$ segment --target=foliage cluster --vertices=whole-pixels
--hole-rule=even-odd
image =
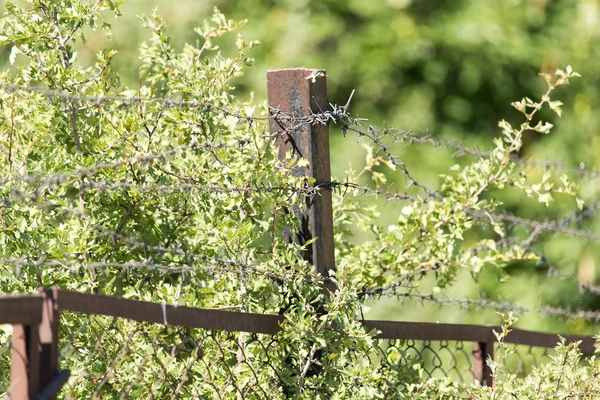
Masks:
[[[335,199],[337,269],[330,273],[335,289],[327,295],[323,281],[299,255],[302,249],[286,241],[283,232],[296,229],[297,223],[287,209],[306,200],[305,182],[289,172],[297,160],[278,161],[274,144],[258,117],[266,112],[251,101],[241,102],[233,96],[231,82],[253,63],[247,53],[259,43],[237,36],[235,56],[226,57],[214,43],[241,26],[215,10],[212,19],[196,30],[201,43],[176,52],[159,15],[141,18],[152,35],[140,48],[141,67],[137,88],[127,87],[111,67],[116,51],[98,51],[93,67],[80,61],[76,48],[86,39],[85,30],[100,28],[110,35],[109,13],[119,16],[120,2],[108,0],[32,0],[23,8],[7,2],[0,43],[11,46],[13,69],[0,74],[0,145],[4,150],[0,165],[2,203],[0,225],[0,292],[28,293],[40,286],[56,285],[69,289],[199,307],[224,307],[246,312],[282,314],[288,319],[275,341],[252,338],[224,336],[206,340],[203,332],[185,332],[186,339],[202,344],[202,357],[210,358],[223,349],[245,345],[244,368],[230,368],[237,360],[215,365],[191,363],[189,382],[179,394],[183,397],[236,397],[244,387],[259,386],[273,398],[458,398],[471,395],[493,398],[569,395],[591,398],[597,381],[585,377],[597,375],[599,364],[592,358],[580,367],[577,348],[559,345],[557,358],[522,381],[496,367],[497,386],[493,389],[419,378],[419,362],[396,364],[394,354],[381,355],[376,349],[375,332],[366,332],[357,320],[363,309],[360,291],[395,283],[429,270],[436,273],[438,292],[451,283],[460,267],[478,274],[483,266],[536,257],[518,246],[499,247],[491,237],[468,239],[478,218],[488,216],[501,202],[482,195],[489,190],[513,186],[547,205],[558,193],[581,205],[575,185],[565,177],[558,185],[550,175],[534,183],[519,174],[509,155],[521,149],[526,131],[548,133],[552,125],[533,122],[537,112],[545,106],[560,114],[560,103],[549,98],[553,91],[578,75],[570,67],[547,78],[548,91],[538,102],[526,98],[513,104],[525,119],[517,128],[501,121],[502,133],[489,157],[456,167],[443,177],[439,192],[417,196],[398,210],[392,222],[382,227],[374,223],[376,207],[364,208],[349,190]],[[102,388],[102,397],[112,398],[129,389],[131,397],[168,396],[194,354],[177,352],[178,363],[166,364],[167,348],[159,345],[171,339],[157,326],[147,328],[142,339],[127,320],[110,324],[112,334],[101,343],[107,357],[90,364],[97,351],[91,332],[103,328],[83,317],[71,316],[63,322],[69,340],[77,342],[76,350],[62,361],[79,376],[107,371],[122,342],[134,337],[120,376],[136,373],[140,354],[154,354],[137,381],[113,379]],[[378,186],[400,168],[396,159],[369,151],[365,169],[348,173],[347,182],[356,184],[362,175],[371,175]],[[85,398],[97,395],[94,381],[77,378],[66,395]],[[374,233],[376,239],[356,245],[351,237],[362,227]],[[490,221],[499,235],[504,232],[501,221]],[[107,95],[122,96],[110,101],[93,101]],[[7,370],[6,359],[0,359],[0,369]],[[41,89],[17,90],[11,85]],[[271,369],[260,368],[267,358]],[[209,372],[211,385],[202,384]],[[171,98],[170,104],[155,98]]]
[[[80,60],[87,64],[93,63],[97,52],[105,48],[119,48],[119,55],[110,63],[128,86],[136,87],[139,69],[138,44],[146,38],[148,32],[137,22],[137,15],[156,5],[168,23],[172,47],[179,50],[187,42],[202,46],[204,41],[192,30],[216,4],[227,16],[251,20],[241,29],[245,36],[259,38],[262,45],[252,50],[257,64],[235,80],[236,95],[243,99],[252,90],[262,99],[266,90],[264,70],[294,66],[327,67],[330,99],[344,99],[356,88],[352,111],[383,125],[414,129],[422,135],[426,131],[445,139],[457,139],[488,149],[501,116],[516,127],[520,117],[508,106],[515,93],[535,98],[545,85],[542,80],[530,79],[538,72],[553,73],[557,67],[571,63],[591,84],[575,81],[574,86],[565,90],[572,98],[560,119],[547,108],[539,113],[543,119],[553,124],[556,135],[526,135],[518,156],[548,164],[551,170],[556,163],[574,167],[565,169],[572,179],[588,178],[577,173],[578,166],[596,170],[599,163],[598,121],[592,110],[600,106],[600,93],[591,79],[599,75],[597,18],[600,6],[592,0],[561,0],[553,1],[505,0],[493,2],[462,0],[440,6],[419,0],[374,0],[366,4],[359,1],[217,0],[203,1],[131,0],[121,6],[121,22],[113,27],[110,39],[89,29],[84,30],[88,42],[74,44]],[[511,298],[523,293],[522,288],[536,288],[524,301],[532,304],[541,302],[563,307],[598,308],[597,296],[580,295],[578,284],[595,283],[597,276],[599,242],[543,232],[532,245],[548,262],[541,265],[514,263],[507,268],[512,271],[510,284],[498,284],[497,273],[492,268],[485,270],[476,286],[467,275],[461,275],[463,295]],[[440,177],[455,161],[425,146],[394,147],[419,181],[435,187],[442,183]],[[486,195],[501,198],[507,211],[529,219],[561,219],[572,212],[570,202],[557,201],[551,209],[538,202],[525,201],[518,191],[504,190]],[[333,171],[341,177],[349,163],[358,164],[363,157],[362,149],[332,131],[332,154],[344,153],[347,157],[333,157]],[[498,319],[479,313],[439,313],[431,309],[423,316],[429,320],[448,320],[452,318],[479,323],[498,323]],[[389,313],[406,318],[418,317],[410,308],[386,301],[371,309],[371,317],[380,318]],[[518,321],[521,328],[543,330],[563,330],[566,324],[554,319],[529,318]],[[597,178],[583,180],[580,194],[589,204],[597,201]],[[570,333],[589,334],[595,329],[585,322],[568,323]],[[394,210],[379,203],[379,222],[394,219]],[[554,275],[548,280],[546,275],[556,270],[551,265],[559,265],[562,273],[579,275],[579,281]],[[212,43],[235,53],[235,42],[216,37]],[[586,218],[580,224],[590,231],[599,230],[599,218]],[[0,47],[0,63],[8,65],[12,46]],[[540,180],[544,169],[524,167],[525,173]],[[387,179],[402,189],[405,182],[400,174],[391,174]],[[371,236],[363,231],[356,240]],[[519,228],[508,224],[509,233]]]

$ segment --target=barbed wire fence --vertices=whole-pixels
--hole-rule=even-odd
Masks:
[[[240,124],[278,124],[280,132],[258,135],[266,141],[285,140],[290,132],[301,131],[307,126],[325,127],[336,124],[345,135],[352,132],[358,140],[366,140],[403,174],[405,189],[394,191],[393,187],[373,187],[342,180],[321,180],[314,184],[299,180],[296,184],[282,186],[260,181],[241,184],[205,182],[199,177],[177,175],[164,166],[185,152],[201,151],[210,152],[251,149],[256,134],[223,141],[218,139],[196,142],[159,152],[114,159],[100,164],[75,168],[56,174],[6,175],[0,179],[0,185],[10,189],[3,191],[0,209],[10,210],[16,206],[28,204],[61,216],[86,221],[94,214],[82,204],[80,198],[127,192],[166,197],[173,193],[197,193],[213,196],[234,194],[252,196],[297,196],[301,205],[328,193],[342,197],[370,197],[392,202],[415,202],[420,196],[433,201],[443,199],[443,193],[418,181],[404,161],[392,151],[399,145],[424,145],[436,150],[452,150],[452,157],[489,157],[490,151],[468,146],[462,142],[390,128],[373,126],[349,114],[349,105],[330,105],[323,110],[300,116],[271,107],[268,116],[257,117],[193,99],[183,93],[182,99],[111,96],[83,96],[40,88],[0,84],[0,89],[8,93],[23,93],[78,107],[136,107],[143,103],[153,103],[165,109],[191,109],[200,112],[215,112]],[[82,316],[66,313],[61,324],[60,365],[80,365],[84,359],[94,370],[71,371],[71,378],[65,387],[64,396],[75,398],[83,386],[91,387],[95,397],[118,390],[122,397],[159,397],[198,396],[252,398],[270,398],[294,376],[304,382],[314,354],[297,370],[290,371],[279,351],[276,336],[185,328],[164,324],[160,326],[112,317],[94,316],[83,321]],[[124,246],[133,254],[143,254],[142,260],[79,259],[71,254],[52,254],[41,252],[0,260],[0,268],[21,270],[32,267],[35,272],[45,268],[67,271],[114,269],[125,271],[154,272],[165,275],[202,272],[206,278],[237,276],[243,289],[255,279],[269,281],[274,288],[298,276],[310,283],[325,286],[327,281],[279,264],[265,268],[264,257],[210,255],[183,245],[150,242],[99,223],[91,225],[97,239]],[[551,220],[528,219],[503,211],[487,214],[468,209],[470,216],[483,227],[491,227],[490,219],[527,234],[502,237],[497,246],[519,245],[537,255],[548,276],[569,279],[585,294],[599,295],[600,288],[591,282],[581,282],[577,275],[563,270],[547,258],[536,244],[546,235],[560,235],[577,238],[585,243],[600,244],[600,234],[580,226],[594,218],[600,205],[599,200],[565,217]],[[460,340],[377,339],[372,362],[391,367],[395,363],[423,363],[428,378],[451,376],[460,381],[484,380],[483,373],[475,374],[474,360],[485,363],[485,358],[494,352],[479,345],[472,350]],[[600,311],[546,306],[527,306],[505,299],[472,298],[422,292],[419,288],[420,278],[439,272],[435,267],[408,272],[389,285],[365,288],[357,293],[361,299],[389,297],[442,307],[451,306],[473,310],[511,311],[517,314],[533,313],[565,319],[600,322]],[[155,163],[161,166],[163,183],[112,180],[106,172],[136,165],[142,168]],[[538,162],[514,157],[510,159],[524,168],[551,169],[592,181],[600,176],[600,170],[569,166],[558,161]],[[518,359],[510,362],[513,370],[523,375],[547,358],[552,351],[530,345],[516,353]],[[6,367],[10,344],[0,345],[0,366]],[[258,378],[259,370],[267,369],[271,380],[268,384]],[[56,201],[65,190],[72,190],[71,201]],[[95,337],[94,349],[79,347],[88,340]],[[146,365],[161,365],[147,377]],[[242,302],[232,308],[247,311],[248,303]],[[226,382],[222,388],[211,384],[215,381]],[[202,376],[202,385],[190,376]],[[40,280],[40,287],[49,285]]]

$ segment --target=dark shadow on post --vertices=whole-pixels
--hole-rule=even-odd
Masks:
[[[488,364],[488,360],[494,358],[494,342],[473,342],[473,371],[474,379],[482,386],[493,386],[493,377],[492,372]]]
[[[34,367],[39,364],[38,337],[39,325],[25,325],[20,324],[12,326],[11,351],[11,373],[10,385],[8,392],[10,399],[29,399],[32,393],[36,393],[36,391],[39,386],[39,380],[38,369]]]
[[[40,364],[39,365],[39,386],[37,391],[38,395],[33,398],[56,399],[56,394],[60,386],[54,392],[46,389],[53,381],[58,372],[58,343],[59,321],[59,308],[57,302],[57,288],[51,288],[49,289],[39,289],[44,299],[42,313],[42,322],[39,328]]]

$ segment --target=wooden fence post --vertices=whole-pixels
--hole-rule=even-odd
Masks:
[[[42,290],[40,294],[44,300],[42,304],[42,323],[29,325],[13,325],[13,330],[11,342],[11,381],[9,391],[11,399],[33,399],[37,398],[52,399],[56,398],[55,394],[62,385],[58,386],[55,390],[48,390],[55,379],[58,372],[58,326],[59,320],[58,307],[56,303],[56,289]],[[60,377],[64,380],[64,374]]]
[[[37,345],[39,342],[38,338],[39,324],[31,325],[16,324],[12,326],[10,386],[8,390],[9,398],[19,400],[23,400],[31,398],[39,386],[39,370],[31,367],[39,364],[39,349]]]
[[[488,359],[493,359],[494,355],[494,341],[488,342],[473,342],[473,372],[475,381],[479,382],[481,386],[493,386],[493,379],[492,372],[488,365]]]
[[[280,160],[284,160],[286,153],[290,152],[308,161],[308,167],[295,166],[293,172],[295,176],[314,177],[316,185],[331,182],[329,143],[329,130],[327,125],[315,125],[299,119],[328,109],[328,103],[325,71],[317,69],[293,68],[292,69],[272,70],[267,72],[268,99],[271,117],[277,116],[277,110],[292,117],[286,120],[272,119],[270,123],[270,133],[277,136]],[[335,269],[331,191],[321,190],[320,195],[313,196],[307,203],[304,210],[299,207],[293,210],[301,223],[300,231],[295,234],[296,242],[301,245],[316,237],[317,241],[309,246],[304,258],[315,267],[315,271],[325,278],[329,277],[329,270]]]

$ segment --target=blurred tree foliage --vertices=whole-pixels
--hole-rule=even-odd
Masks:
[[[178,1],[154,0],[131,0],[122,7],[124,23],[116,24],[111,44],[103,37],[89,35],[79,54],[92,60],[98,49],[112,47],[120,49],[113,63],[128,84],[134,85],[139,61],[136,57],[137,46],[147,35],[134,20],[142,13],[149,15],[154,5],[165,16],[176,48],[201,39],[191,29],[210,14],[214,5],[233,19],[247,18],[249,22],[242,30],[245,36],[260,40],[262,44],[254,52],[256,63],[236,84],[241,97],[253,90],[259,99],[266,98],[265,70],[269,69],[302,66],[327,69],[331,102],[345,103],[351,91],[357,89],[350,110],[378,125],[386,125],[464,140],[469,144],[489,147],[491,137],[498,135],[497,121],[504,118],[510,122],[519,121],[519,114],[509,105],[522,96],[535,97],[544,90],[545,82],[530,79],[538,72],[553,72],[557,67],[571,64],[584,78],[561,90],[571,98],[561,118],[542,111],[542,118],[555,124],[553,135],[528,135],[520,156],[541,161],[557,159],[568,165],[596,168],[600,165],[600,117],[593,111],[600,108],[600,45],[600,0],[455,0],[443,2],[420,0],[243,0]],[[573,239],[550,237],[543,246],[555,263],[560,261],[570,273],[581,273],[593,281],[600,258],[598,247]],[[416,177],[433,186],[439,183],[438,175],[456,162],[447,151],[442,158],[427,147],[409,146],[398,151]],[[559,202],[549,210],[535,203],[510,196],[504,199],[510,211],[529,218],[555,218],[568,214],[573,207]],[[334,174],[342,178],[350,158],[358,165],[365,157],[334,131],[332,153]],[[595,304],[593,299],[580,302],[575,284],[554,285],[536,284],[546,298],[563,305],[584,306]],[[596,196],[598,179],[582,183],[580,195],[589,202]],[[495,273],[484,279],[484,289],[492,294],[502,293],[496,284]],[[599,231],[600,225],[592,221],[584,228]],[[7,63],[10,49],[3,49],[2,60]],[[540,177],[543,170],[530,170],[527,174]],[[526,286],[515,283],[512,290]],[[534,295],[532,302],[541,301]],[[335,157],[344,151],[345,157]]]
[[[128,1],[123,7],[123,19],[134,21],[140,13],[149,15],[155,5],[171,26],[171,36],[177,39],[176,46],[201,39],[191,30],[217,6],[227,15],[249,20],[243,31],[246,36],[258,38],[262,44],[256,51],[256,67],[238,82],[238,89],[265,95],[265,69],[298,66],[327,68],[330,98],[337,102],[345,101],[354,88],[357,92],[351,110],[374,121],[386,120],[390,126],[458,137],[472,136],[475,144],[484,135],[482,143],[489,143],[489,136],[497,134],[496,124],[502,118],[519,116],[511,110],[510,102],[522,94],[533,97],[545,86],[542,81],[534,82],[529,78],[537,72],[552,72],[558,67],[570,64],[586,78],[568,89],[578,97],[556,128],[562,133],[527,148],[524,155],[539,154],[558,157],[577,166],[582,161],[588,166],[597,164],[600,146],[598,117],[592,112],[600,102],[597,81],[600,70],[598,43],[600,36],[600,3],[596,0],[500,0],[496,1],[458,0],[443,3],[420,0],[396,0],[350,1],[320,0],[232,1],[214,0],[202,2],[183,0],[175,3],[162,0]],[[135,56],[136,44],[147,35],[136,23],[115,25],[112,45],[121,51],[114,62],[127,83],[133,83],[139,63]],[[80,55],[92,58],[96,51],[109,45],[103,36],[90,36]],[[3,60],[8,60],[8,49],[4,49]]]
[[[600,30],[600,6],[597,0],[504,0],[494,1],[458,0],[443,3],[426,1],[396,0],[352,1],[342,2],[331,0],[228,1],[216,0],[204,2],[182,1],[176,3],[154,0],[128,2],[124,7],[124,18],[133,18],[140,13],[149,13],[153,3],[165,14],[172,27],[183,34],[173,34],[181,43],[198,40],[191,28],[206,16],[215,4],[227,15],[250,20],[244,29],[248,36],[259,38],[262,45],[257,51],[256,68],[239,83],[240,88],[264,94],[264,71],[268,68],[282,68],[299,65],[327,68],[329,77],[331,98],[340,102],[346,99],[352,89],[357,89],[354,110],[373,119],[386,119],[391,125],[419,130],[431,129],[435,133],[457,135],[470,134],[478,135],[494,133],[497,121],[508,112],[517,92],[533,96],[543,87],[543,82],[532,83],[530,77],[537,71],[553,72],[557,67],[570,64],[585,77],[585,83],[579,83],[569,90],[579,94],[572,113],[564,118],[559,127],[572,133],[575,125],[580,134],[558,135],[557,142],[580,145],[577,153],[564,155],[571,161],[594,163],[599,143],[581,142],[581,132],[591,138],[598,124],[591,111],[598,103],[597,77],[600,66],[597,47]],[[121,42],[137,43],[143,32],[122,30],[132,27],[118,26],[113,39],[121,50]],[[122,69],[135,70],[127,53],[115,60]],[[88,45],[91,54],[105,43],[91,41]]]

